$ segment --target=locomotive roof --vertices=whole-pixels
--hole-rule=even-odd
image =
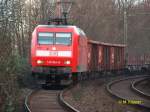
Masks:
[[[39,25],[36,27],[41,27],[54,28],[54,27],[61,28],[78,28],[76,26],[70,25]]]
[[[71,25],[39,25],[35,28],[73,28],[78,35],[80,35],[80,33],[81,33],[86,36],[83,30],[82,31],[79,27]]]
[[[120,47],[126,47],[126,45],[124,44],[115,44],[102,42],[90,40],[88,40],[89,43],[98,44],[107,46]]]

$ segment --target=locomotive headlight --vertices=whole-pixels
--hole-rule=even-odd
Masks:
[[[63,63],[68,65],[72,63],[68,60],[69,61],[66,61]]]
[[[43,64],[44,62],[45,61],[39,60],[37,60],[37,64]]]

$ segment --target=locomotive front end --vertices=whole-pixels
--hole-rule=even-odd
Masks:
[[[37,73],[47,77],[54,75],[61,77],[59,78],[70,77],[68,76],[72,73],[73,59],[73,33],[71,29],[63,28],[58,28],[54,27],[50,28],[48,27],[44,28],[39,27],[33,32],[31,48],[32,52],[31,50],[32,70],[32,72],[37,74]],[[47,75],[44,75],[45,74]]]

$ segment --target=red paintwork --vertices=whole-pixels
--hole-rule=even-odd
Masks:
[[[125,61],[124,50],[125,46],[120,44],[114,44],[104,43],[96,41],[93,41],[89,40],[88,43],[88,69],[89,71],[93,71],[93,69],[97,71],[101,71],[108,70],[106,71],[115,70],[123,69],[125,65]],[[105,63],[104,58],[105,58],[104,55],[105,57],[104,53],[104,49],[107,49],[105,48],[109,49],[109,53],[108,57],[109,59],[108,63]],[[120,57],[120,62],[119,62],[116,60],[117,58],[116,50],[119,49],[119,54],[118,54]],[[96,61],[93,58],[93,56],[94,56],[97,55],[98,59],[97,57],[98,64],[96,65],[92,64]],[[95,46],[94,49],[92,49],[92,46]],[[93,53],[94,55],[92,56]],[[93,51],[91,50],[95,50]]]
[[[76,29],[77,30],[75,26],[65,27],[57,27],[40,26],[36,27],[32,35],[31,53],[31,63],[33,67],[42,66],[42,67],[46,66],[55,67],[59,66],[60,67],[70,67],[72,68],[72,72],[78,72],[78,70],[77,68],[82,65],[85,65],[85,64],[87,60],[86,58],[82,58],[83,56],[86,57],[86,53],[84,52],[86,48],[87,44],[86,45],[87,40],[86,36],[85,38],[84,36],[82,40]],[[37,32],[71,32],[72,34],[72,44],[71,46],[59,45],[38,45],[37,40]],[[45,50],[52,51],[52,47],[56,46],[56,51],[70,51],[72,52],[72,56],[68,58],[69,57],[42,57],[36,56],[36,50]],[[40,60],[38,59],[45,61],[45,63],[39,65],[38,63],[37,65],[37,60]],[[71,62],[71,64],[69,65],[64,64],[64,60],[65,62],[66,60],[70,60]],[[53,62],[56,61],[55,63],[50,63],[48,62]],[[84,67],[87,68],[86,66]],[[82,71],[84,70],[79,70]]]

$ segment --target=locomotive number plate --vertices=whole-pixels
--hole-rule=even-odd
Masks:
[[[58,52],[56,51],[52,51],[48,53],[50,54],[48,55],[53,56],[58,56]]]

